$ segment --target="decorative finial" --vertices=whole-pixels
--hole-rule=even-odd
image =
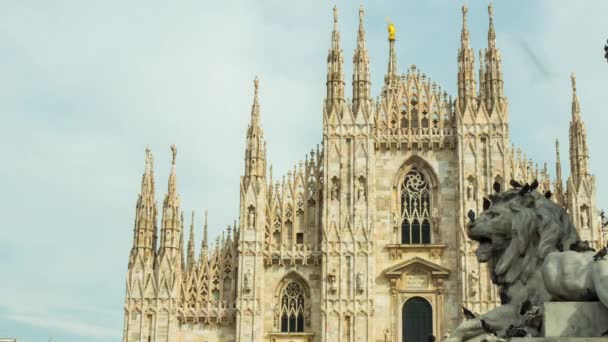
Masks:
[[[361,4],[359,10],[359,16],[360,22],[362,22],[364,18],[364,8],[363,4]]]
[[[573,92],[576,92],[576,76],[573,72],[571,75],[571,79]]]
[[[463,19],[466,23],[466,17],[468,12],[468,8],[465,3],[465,5],[462,6],[462,9]]]
[[[171,145],[172,155],[172,165],[175,165],[176,161],[177,149],[175,144],[173,144]]]
[[[254,79],[254,94],[257,98],[258,95],[259,89],[259,79],[257,75],[256,75]]]
[[[494,18],[494,14],[493,3],[490,3],[488,7],[488,10],[490,21],[493,21]]]

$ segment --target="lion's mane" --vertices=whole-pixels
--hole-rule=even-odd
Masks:
[[[497,253],[488,261],[492,274],[493,282],[498,285],[509,285],[519,281],[525,285],[532,276],[539,271],[544,259],[549,253],[568,249],[571,245],[579,240],[578,234],[564,209],[535,190],[529,191],[522,191],[518,189],[511,189],[504,192],[500,192],[489,196],[491,206],[499,205],[509,209],[511,221],[510,232],[493,231],[493,227],[489,227],[490,237],[501,235],[503,239],[510,235],[510,242],[502,253]],[[480,214],[479,218],[482,222],[485,211]]]

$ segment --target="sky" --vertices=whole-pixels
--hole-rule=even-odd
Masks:
[[[244,169],[243,159],[255,74],[260,78],[261,119],[275,176],[283,175],[322,140],[322,102],[325,90],[326,58],[330,42],[333,4],[338,5],[345,62],[346,94],[351,94],[350,82],[360,3],[364,4],[374,97],[379,94],[388,59],[387,17],[397,26],[397,57],[401,72],[414,63],[452,95],[456,94],[456,56],[460,37],[462,0],[287,1],[273,0],[93,1],[71,0],[4,0],[0,17],[0,146],[4,146],[0,179],[0,204],[3,227],[0,231],[0,336],[17,337],[19,342],[55,341],[121,341],[127,260],[132,243],[135,206],[143,170],[146,145],[151,147],[155,157],[156,197],[160,203],[165,192],[171,159],[170,144],[177,144],[178,188],[185,213],[196,210],[197,246],[202,234],[202,211],[209,209],[210,236],[215,236],[238,216],[239,178]],[[604,157],[604,131],[608,124],[608,63],[603,59],[608,3],[604,0],[510,0],[495,3],[495,24],[503,61],[505,93],[509,100],[511,140],[541,165],[547,161],[554,176],[555,151],[554,140],[560,138],[565,178],[568,174],[567,146],[571,104],[570,72],[576,72],[578,92],[589,138],[591,171],[597,176],[598,207],[608,206],[608,162]],[[487,1],[468,1],[472,48],[476,50],[487,47]]]

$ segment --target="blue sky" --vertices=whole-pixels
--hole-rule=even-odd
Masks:
[[[255,75],[259,75],[262,120],[275,175],[282,175],[321,140],[321,109],[334,1],[149,1],[6,0],[0,13],[0,144],[4,146],[0,178],[3,227],[0,238],[0,336],[15,336],[20,341],[117,341],[121,339],[126,265],[131,244],[135,203],[143,170],[145,146],[150,145],[156,158],[157,199],[162,200],[170,167],[170,144],[178,145],[178,187],[185,212],[196,210],[197,246],[200,238],[202,210],[208,208],[212,237],[237,217],[239,177],[243,171],[244,138],[249,116]],[[603,147],[604,130],[608,125],[608,65],[601,55],[608,35],[605,24],[608,1],[515,0],[495,3],[498,44],[502,52],[506,94],[510,102],[511,140],[541,164],[547,160],[554,175],[554,138],[562,140],[562,162],[567,175],[567,141],[570,112],[570,72],[576,71],[583,118],[588,128],[592,171],[598,178],[598,206],[608,206],[608,182]],[[447,0],[413,1],[365,0],[367,39],[370,52],[374,95],[378,95],[387,62],[386,17],[396,24],[399,69],[403,71],[414,63],[452,95],[456,90],[456,59],[461,23],[460,1]],[[360,2],[341,0],[338,4],[348,93]],[[469,1],[469,24],[473,49],[486,48],[487,1]]]

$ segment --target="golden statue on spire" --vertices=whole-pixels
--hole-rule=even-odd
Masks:
[[[394,41],[395,39],[396,30],[394,25],[387,17],[388,27],[389,41]]]

